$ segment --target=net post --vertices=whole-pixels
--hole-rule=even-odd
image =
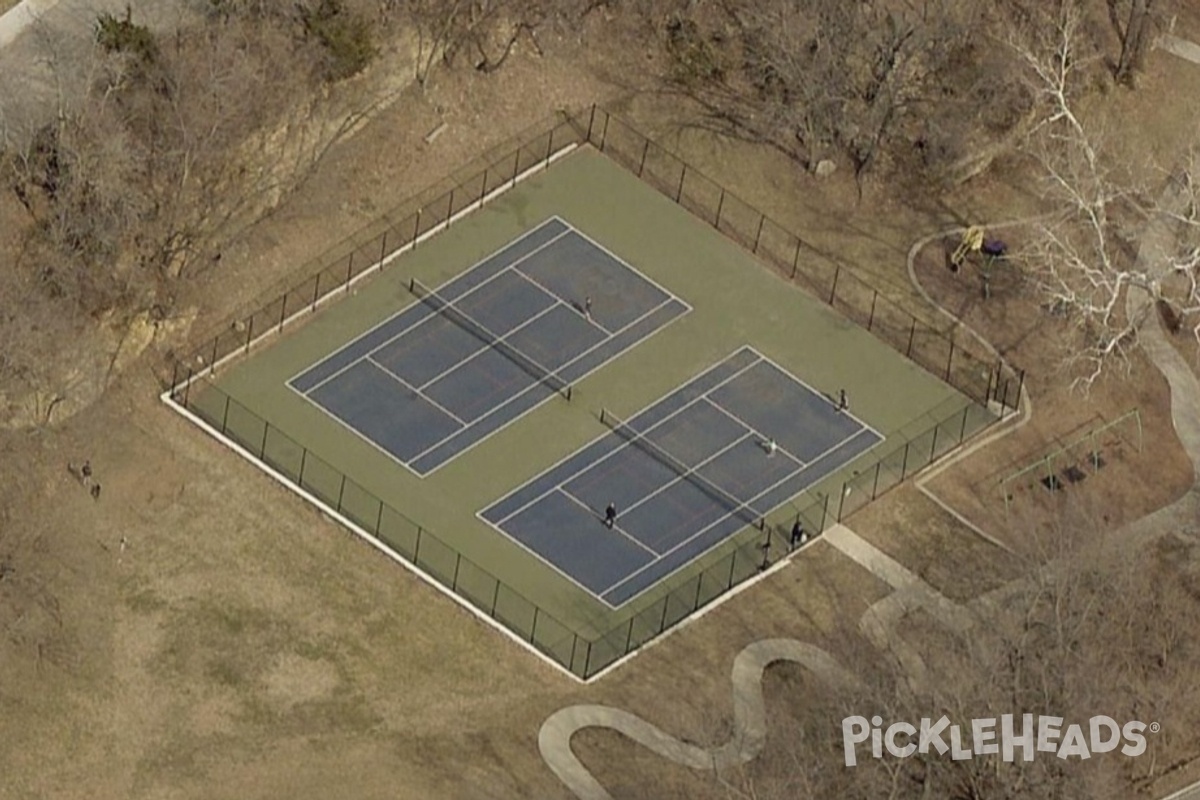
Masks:
[[[663,611],[660,620],[660,624],[657,630],[661,633],[666,627],[666,619],[669,606],[669,599],[670,595],[669,594],[663,598]]]
[[[759,222],[753,247],[752,252],[756,254],[760,243],[761,235],[765,222],[765,215],[760,214],[760,222]]]
[[[828,304],[833,306],[835,301],[837,284],[840,274],[840,266],[835,266],[835,273],[832,282]]]
[[[647,156],[650,141],[647,137],[644,142],[643,150],[639,164],[637,174],[640,179],[643,174],[645,161]]]
[[[677,189],[675,200],[677,204],[681,201],[683,187],[686,175],[687,164],[683,163],[681,171],[681,175]]]
[[[871,306],[869,314],[868,324],[867,329],[869,333],[872,329],[874,316],[878,297],[878,290],[873,288],[873,294]]]
[[[725,191],[724,187],[721,187],[718,203],[715,215],[714,227],[719,230],[720,226],[720,221],[725,195]]]

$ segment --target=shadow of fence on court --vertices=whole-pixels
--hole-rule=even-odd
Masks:
[[[171,363],[173,374],[164,398],[202,422],[213,434],[287,483],[391,557],[407,564],[480,615],[579,679],[591,678],[788,555],[798,543],[791,540],[792,525],[799,520],[807,536],[814,537],[984,429],[1018,405],[1022,375],[972,353],[914,317],[845,270],[834,268],[827,275],[807,265],[801,240],[608,113],[595,107],[582,116],[560,115],[523,135],[511,148],[487,155],[470,170],[463,170],[437,192],[426,192],[419,206],[399,219],[385,218],[367,232],[347,238],[319,260],[298,270],[303,278]],[[767,519],[762,529],[692,576],[680,580],[663,596],[599,636],[580,633],[284,433],[208,380],[219,366],[268,341],[421,242],[576,147],[588,142],[759,256],[790,279],[804,282],[829,304],[977,402],[958,408],[935,409],[889,438],[875,452],[875,462],[858,468],[831,494],[806,493]]]

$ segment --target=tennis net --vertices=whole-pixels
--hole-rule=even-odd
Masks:
[[[649,439],[644,432],[639,432],[606,409],[602,409],[600,415],[602,423],[624,439],[652,457],[726,508],[729,513],[739,518],[748,525],[763,529],[765,522],[764,517],[746,502],[738,499],[699,474],[694,467],[690,467]]]
[[[553,372],[505,341],[503,337],[493,333],[486,327],[455,307],[452,302],[446,300],[416,279],[412,277],[409,288],[412,293],[437,312],[473,336],[485,345],[500,353],[541,383],[559,394],[569,401],[572,396],[572,385]]]

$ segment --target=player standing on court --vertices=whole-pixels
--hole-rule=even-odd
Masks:
[[[610,529],[614,527],[617,511],[615,505],[610,501],[605,510],[605,525]]]

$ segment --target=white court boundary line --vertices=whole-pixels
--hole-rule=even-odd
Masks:
[[[303,316],[311,314],[336,297],[347,292],[357,283],[383,269],[387,264],[412,250],[419,244],[447,229],[452,223],[481,208],[496,197],[514,188],[517,184],[546,169],[552,164],[579,148],[579,143],[570,143],[513,178],[507,179],[503,184],[411,241],[397,249],[346,282],[339,284],[312,303],[308,303],[279,323],[273,323],[267,331],[210,364],[203,363],[199,369],[169,389],[168,394],[203,378],[212,376],[216,370],[235,358],[243,357],[267,339],[281,334],[284,329]],[[285,299],[291,290],[285,290],[282,295]],[[197,354],[201,359],[204,354]]]

